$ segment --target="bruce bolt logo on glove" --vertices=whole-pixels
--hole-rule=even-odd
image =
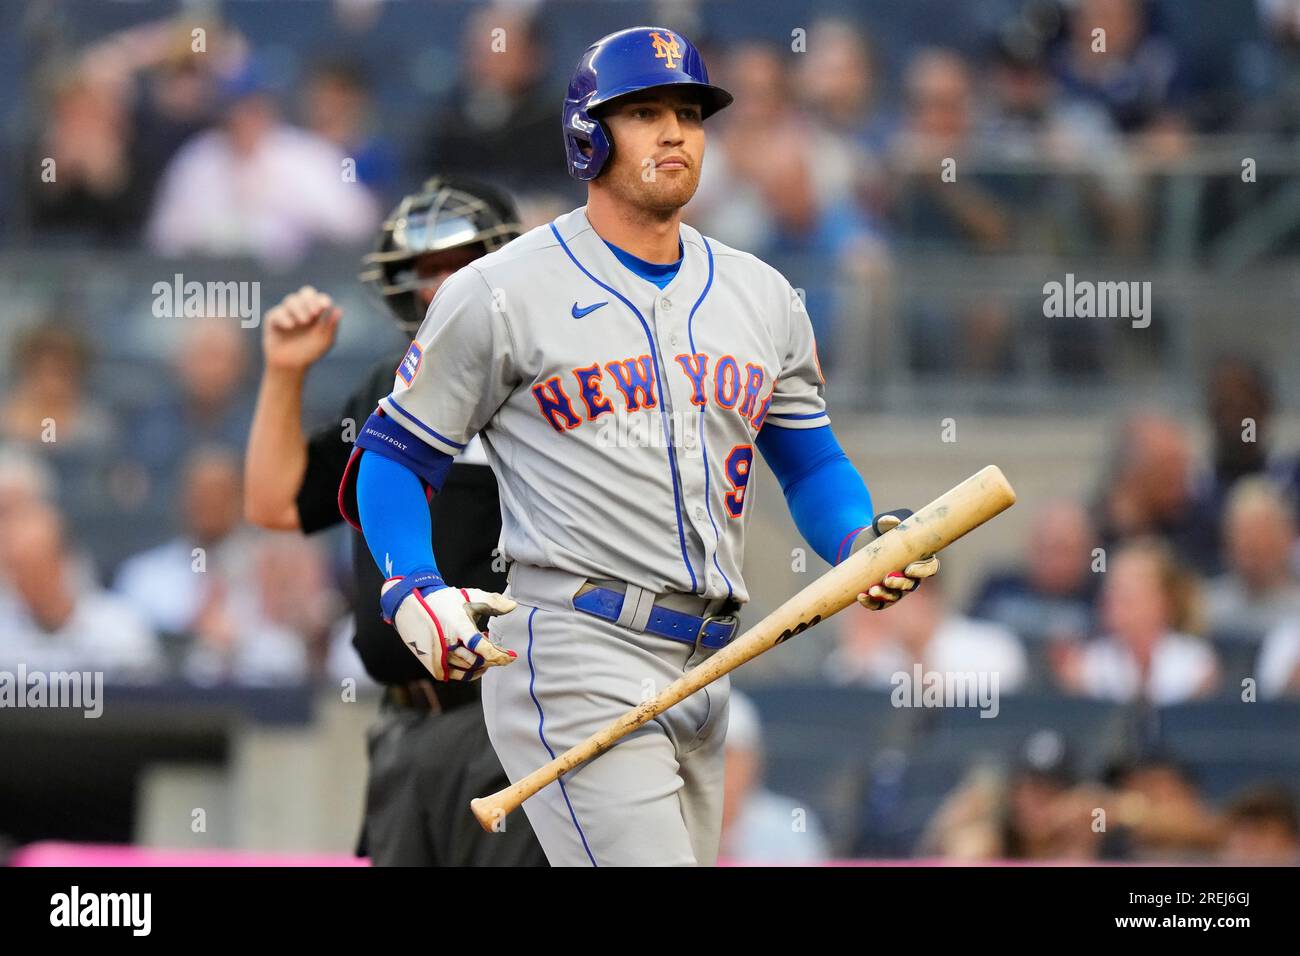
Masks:
[[[479,679],[488,667],[510,664],[517,658],[516,653],[493,644],[486,634],[489,618],[513,611],[517,603],[503,595],[471,588],[451,588],[432,570],[423,569],[385,581],[381,593],[381,603],[384,619],[395,627],[404,642],[437,681],[467,681]]]

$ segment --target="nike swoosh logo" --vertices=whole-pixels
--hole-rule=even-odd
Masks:
[[[581,309],[575,301],[571,310],[572,318],[579,319],[608,304],[608,301],[602,301]]]

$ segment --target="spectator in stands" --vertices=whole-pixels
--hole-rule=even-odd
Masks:
[[[1022,568],[991,575],[980,588],[971,608],[971,617],[1001,624],[1032,645],[1053,641],[1082,641],[1094,633],[1093,606],[1098,578],[1093,572],[1093,549],[1097,543],[1092,523],[1085,509],[1073,500],[1061,499],[1043,504],[1033,518]]]
[[[825,676],[835,684],[856,684],[885,689],[896,683],[898,674],[911,675],[915,663],[927,670],[946,674],[996,673],[998,693],[1013,693],[1021,688],[1027,676],[1026,654],[1015,634],[999,624],[977,621],[948,611],[941,586],[931,586],[933,579],[885,615],[851,615],[839,632],[839,643],[825,662]]]
[[[921,857],[938,857],[958,861],[997,860],[1006,857],[1003,829],[1000,824],[1006,813],[1007,786],[999,773],[989,766],[978,766],[968,771],[962,782],[946,795],[930,819],[917,843],[915,854]]]
[[[1297,797],[1291,789],[1278,785],[1262,785],[1251,788],[1234,799],[1226,809],[1223,842],[1219,852],[1219,862],[1231,865],[1264,866],[1300,866],[1300,814],[1297,810]]]
[[[346,59],[338,59],[318,64],[312,72],[304,96],[306,127],[335,146],[349,159],[354,160],[356,179],[378,196],[387,198],[394,190],[399,171],[397,151],[393,143],[375,128],[375,109],[367,76],[358,64]]]
[[[733,106],[719,116],[720,129],[716,141],[711,140],[709,162],[703,167],[700,188],[689,209],[704,231],[758,254],[773,256],[804,252],[837,257],[866,226],[854,205],[854,183],[860,157],[841,134],[816,124],[794,103],[785,55],[771,46],[750,42],[732,50],[723,62],[724,82],[736,97]]]
[[[1275,698],[1283,696],[1300,697],[1300,618],[1294,618],[1280,624],[1266,636],[1261,647],[1256,668],[1259,692],[1262,698]]]
[[[124,562],[117,575],[115,589],[147,617],[153,627],[167,637],[176,639],[189,637],[212,580],[221,575],[246,575],[251,547],[247,533],[241,528],[242,514],[241,478],[235,453],[214,447],[199,451],[183,463],[183,493],[180,534],[162,545],[137,555]]]
[[[132,238],[139,228],[148,198],[147,185],[136,177],[131,154],[131,127],[128,107],[120,88],[98,83],[79,66],[73,66],[57,79],[51,94],[46,127],[36,145],[22,192],[29,201],[32,224],[45,240],[57,237],[78,241],[96,240],[115,241]]]
[[[756,707],[746,695],[733,689],[728,707],[724,793],[720,858],[732,863],[759,864],[811,864],[829,859],[830,850],[821,825],[806,803],[768,790],[763,786],[763,745],[761,721]]]
[[[51,502],[57,490],[57,479],[54,473],[44,462],[19,445],[0,444],[0,529],[4,528],[8,517],[16,514],[28,506]]]
[[[1209,517],[1193,498],[1191,478],[1191,446],[1185,429],[1177,422],[1158,412],[1139,412],[1123,422],[1110,457],[1108,474],[1095,511],[1099,525],[1102,545],[1108,554],[1133,537],[1154,536],[1163,539],[1181,559],[1203,574],[1218,564],[1213,541],[1208,531]]]
[[[1274,131],[1282,138],[1294,142],[1300,135],[1300,3],[1295,0],[1258,0],[1260,18],[1265,29],[1265,36],[1272,50],[1276,77],[1267,97],[1253,97],[1242,111],[1242,126],[1246,129],[1262,129]]]
[[[87,451],[103,450],[112,445],[115,438],[115,426],[111,417],[86,394],[91,364],[91,354],[85,338],[61,325],[52,322],[31,329],[21,334],[16,341],[11,361],[13,387],[0,405],[0,437],[53,455],[66,450]]]
[[[214,447],[199,450],[184,465],[181,532],[168,542],[126,560],[119,571],[114,589],[149,619],[153,627],[165,637],[185,676],[206,683],[228,680],[244,683],[273,683],[303,679],[306,672],[306,649],[302,639],[285,625],[294,613],[311,614],[312,607],[286,611],[283,602],[308,599],[297,586],[285,595],[267,594],[262,582],[272,580],[255,536],[242,524],[242,464],[235,453]],[[313,565],[301,566],[305,581],[312,581]]]
[[[545,81],[548,46],[537,17],[518,5],[484,4],[469,14],[462,38],[462,76],[437,117],[419,157],[418,168],[488,178],[519,194],[556,192],[570,196],[575,189],[564,171],[562,144],[556,129],[558,100]]]
[[[730,51],[722,61],[719,82],[736,96],[734,104],[718,116],[718,133],[710,140],[709,157],[702,170],[699,188],[686,213],[705,233],[800,273],[804,304],[822,343],[832,342],[837,314],[860,315],[861,303],[837,298],[833,283],[838,268],[807,269],[810,256],[837,267],[863,265],[855,260],[879,254],[872,241],[874,227],[858,204],[857,183],[863,174],[864,154],[844,133],[817,122],[795,103],[788,65],[789,55],[764,43],[745,43]],[[828,368],[835,367],[836,349],[823,349],[822,358]]]
[[[1157,132],[1179,137],[1185,123],[1177,112],[1182,92],[1179,64],[1174,47],[1149,29],[1147,0],[1080,0],[1070,18],[1068,40],[1057,63],[1057,72],[1068,95],[1103,105],[1118,128],[1126,133]]]
[[[1205,802],[1187,768],[1178,761],[1164,755],[1156,754],[1139,759],[1119,762],[1104,774],[1108,791],[1089,798],[1093,806],[1106,810],[1107,828],[1102,839],[1104,858],[1141,861],[1186,861],[1203,859],[1220,844],[1223,832],[1220,819]]]
[[[158,25],[131,47],[122,69],[140,74],[133,121],[134,132],[133,151],[136,174],[152,197],[169,163],[184,144],[215,121],[219,71],[224,68],[227,58],[242,55],[244,43],[240,36],[215,24],[206,25],[207,42],[214,51],[195,51],[192,31],[196,28],[187,15],[182,22],[170,21]]]
[[[962,784],[949,795],[929,822],[918,846],[918,853],[965,860],[1075,860],[1095,858],[1099,850],[1090,823],[1089,813],[1096,804],[1076,782],[1072,758],[1062,734],[1045,728],[1030,735],[1021,748],[1014,767],[1005,779],[989,767],[976,767]]]
[[[997,198],[977,169],[963,168],[963,163],[974,160],[979,143],[975,137],[974,85],[967,62],[955,51],[931,48],[918,51],[908,63],[904,80],[904,120],[890,147],[890,161],[898,181],[895,216],[898,226],[913,243],[959,247],[986,252],[1006,250],[1012,239],[1012,211]],[[955,162],[960,174],[945,176],[945,163]]]
[[[55,178],[26,191],[34,226],[45,242],[54,237],[100,242],[134,241],[143,224],[148,207],[165,166],[183,143],[211,121],[215,72],[242,49],[241,38],[211,22],[203,25],[205,48],[194,49],[196,24],[192,15],[138,25],[112,34],[88,47],[55,83],[47,126],[36,148],[35,170],[46,158],[55,160]]]
[[[18,445],[0,443],[0,554],[8,547],[5,540],[8,529],[16,526],[13,520],[28,510],[49,505],[57,490],[57,479],[55,473],[45,462]],[[10,620],[15,612],[16,600],[4,575],[0,573],[0,620]]]
[[[816,20],[808,31],[806,52],[797,59],[795,82],[800,102],[820,123],[844,136],[864,150],[875,152],[882,148],[881,133],[876,116],[876,85],[875,62],[865,37],[856,25],[847,20],[827,17]]]
[[[79,487],[75,479],[70,482],[63,468],[53,466],[50,461],[21,445],[0,443],[0,538],[4,535],[11,518],[15,519],[27,509],[50,507],[58,509],[58,502],[80,493],[91,495],[102,493],[92,480]],[[78,582],[87,582],[96,589],[100,578],[96,556],[90,552],[99,543],[87,534],[84,547],[69,548],[67,562],[72,579]],[[78,528],[76,514],[65,511],[60,517],[64,524]],[[0,574],[0,602],[4,602],[7,586]],[[74,495],[69,496],[67,484],[74,485]],[[77,462],[66,463],[75,467]]]
[[[1015,206],[999,193],[1005,181],[981,161],[984,148],[977,134],[976,91],[968,62],[954,50],[927,48],[915,52],[905,68],[902,120],[888,147],[890,225],[899,242],[923,250],[1005,252],[1015,239]],[[1018,363],[1014,305],[1009,297],[996,289],[963,296],[959,305],[949,298],[916,297],[903,317],[910,363],[916,372],[946,375],[965,369],[991,378],[1012,373]]]
[[[273,95],[251,66],[222,85],[221,125],[190,140],[178,152],[165,173],[148,228],[150,244],[161,254],[172,256],[191,254],[226,256],[252,255],[277,264],[293,263],[318,244],[359,244],[369,235],[380,217],[375,199],[362,183],[348,181],[344,152],[318,135],[283,123]]]
[[[1229,495],[1225,511],[1225,537],[1226,573],[1210,582],[1207,592],[1207,613],[1208,633],[1214,637],[1258,642],[1287,619],[1300,618],[1300,586],[1290,559],[1296,544],[1296,516],[1294,506],[1265,478],[1248,478],[1237,482]]]
[[[1135,252],[1142,230],[1140,184],[1124,143],[1107,112],[1097,104],[1061,96],[1059,85],[1051,70],[1046,37],[1021,17],[1000,30],[989,51],[989,109],[980,116],[978,135],[982,152],[1008,168],[998,187],[999,196],[1015,205],[1019,231],[1039,247],[1071,251],[1085,247],[1090,236],[1116,252]],[[1069,325],[1072,336],[1081,339],[1077,318]]]
[[[1204,546],[1215,559],[1204,569],[1213,572],[1220,570],[1223,556],[1222,529],[1225,504],[1235,482],[1250,476],[1268,475],[1295,506],[1300,503],[1300,458],[1275,454],[1273,446],[1276,395],[1271,377],[1261,365],[1242,356],[1232,355],[1216,359],[1207,376],[1205,412],[1211,437],[1211,463],[1195,478],[1194,491],[1198,511],[1204,514]]]
[[[142,617],[122,599],[100,589],[94,579],[84,574],[67,546],[62,519],[50,505],[32,502],[7,514],[0,540],[0,575],[5,581],[11,599],[0,602],[0,658],[8,666],[23,664],[31,670],[52,671],[88,670],[103,671],[109,681],[145,681],[161,675],[162,659],[157,640]]]
[[[1001,856],[1010,859],[1091,859],[1099,852],[1090,819],[1093,801],[1082,798],[1087,789],[1079,787],[1071,754],[1063,737],[1055,731],[1044,730],[1033,733],[1025,742],[1009,781],[1005,809],[1001,819]]]
[[[1205,642],[1192,635],[1198,631],[1198,584],[1188,572],[1177,564],[1168,547],[1157,540],[1145,539],[1126,545],[1110,558],[1101,589],[1101,623],[1105,635],[1081,646],[1067,646],[1056,662],[1060,681],[1068,692],[1125,703],[1141,700],[1159,706],[1178,703],[1210,694],[1215,688],[1219,672],[1215,655]]]
[[[358,660],[354,651],[350,656],[334,642],[336,625],[347,610],[345,603],[332,582],[328,562],[319,542],[296,535],[275,534],[257,537],[253,557],[257,596],[269,626],[294,635],[305,651],[307,675],[314,680],[332,679],[344,661]],[[349,676],[365,676],[359,663]]]
[[[121,457],[118,426],[102,398],[95,393],[90,337],[61,323],[49,322],[18,334],[11,358],[13,383],[8,393],[0,398],[0,439],[39,458],[52,472],[47,498],[57,502],[69,525],[79,529],[118,506],[114,498],[120,488],[114,472]],[[115,559],[102,537],[92,533],[83,537],[96,559],[83,556],[90,566]]]
[[[210,317],[191,321],[177,344],[173,357],[174,386],[165,397],[142,409],[134,419],[132,449],[159,485],[158,496],[170,499],[170,481],[175,478],[176,464],[201,446],[242,447],[252,413],[251,391],[245,387],[249,364],[247,334],[233,318]]]

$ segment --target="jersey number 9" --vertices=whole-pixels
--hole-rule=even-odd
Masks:
[[[725,474],[733,489],[725,495],[725,502],[728,513],[733,518],[739,517],[743,509],[745,491],[748,484],[753,456],[753,446],[747,444],[735,446],[730,452],[725,463]]]

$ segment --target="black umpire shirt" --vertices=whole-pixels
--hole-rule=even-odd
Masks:
[[[430,501],[433,547],[443,579],[458,586],[504,591],[506,574],[493,570],[493,551],[500,536],[501,522],[497,485],[490,468],[484,465],[453,464],[443,487]],[[306,471],[296,502],[303,533],[313,533],[343,521],[338,509],[338,493],[353,446],[343,439],[343,419],[351,419],[358,430],[393,387],[395,370],[405,351],[400,356],[374,365],[363,384],[349,397],[339,422],[321,427],[309,437]],[[351,600],[357,626],[353,643],[369,675],[380,684],[397,684],[430,679],[431,675],[401,640],[396,631],[382,619],[379,598],[384,579],[360,534],[352,535],[354,585]],[[479,700],[479,682],[433,682],[443,710]]]

